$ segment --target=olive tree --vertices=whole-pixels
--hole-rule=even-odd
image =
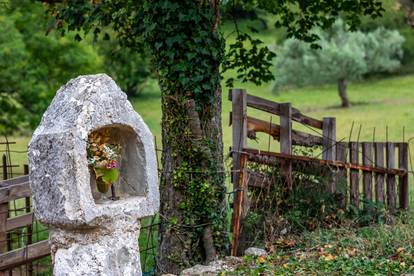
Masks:
[[[398,31],[381,28],[371,32],[365,33],[358,31],[350,32],[349,29],[342,20],[337,20],[330,29],[324,30],[318,27],[313,31],[319,36],[318,47],[314,47],[296,39],[287,39],[280,48],[276,62],[276,77],[274,90],[278,90],[285,86],[298,86],[313,85],[336,82],[338,86],[338,91],[341,101],[342,107],[350,107],[350,102],[347,95],[346,85],[346,81],[360,79],[366,74],[370,73],[387,72],[391,72],[399,68],[403,53],[402,46],[404,39]]]

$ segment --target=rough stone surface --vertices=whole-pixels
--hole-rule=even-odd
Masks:
[[[157,183],[157,169],[153,137],[147,126],[133,108],[126,96],[109,76],[103,74],[98,75],[82,76],[70,81],[58,91],[51,104],[43,116],[41,123],[35,131],[29,146],[30,178],[31,187],[34,192],[35,214],[40,221],[48,225],[58,225],[70,227],[84,226],[88,227],[100,225],[102,220],[109,219],[117,215],[127,214],[136,218],[152,215],[159,207],[159,195]],[[110,201],[106,204],[96,204],[92,196],[86,150],[88,135],[94,130],[107,126],[130,126],[136,134],[136,149],[141,160],[142,178],[137,180],[136,186],[144,187],[144,193],[140,196],[117,201]]]
[[[267,251],[263,249],[254,247],[249,247],[251,248],[246,249],[244,253],[244,255],[249,256],[249,255],[252,256],[267,256]]]
[[[104,227],[92,230],[76,231],[68,231],[60,229],[51,229],[49,233],[54,262],[54,275],[62,276],[83,275],[115,275],[119,276],[128,275],[141,275],[140,257],[137,240],[139,233],[139,222],[117,221],[117,225],[107,225]]]
[[[243,263],[242,259],[238,257],[234,257],[228,256],[223,260],[218,260],[211,262],[207,265],[197,265],[193,267],[183,270],[180,274],[180,276],[212,276],[219,275],[222,271],[229,272],[234,271],[236,267]]]
[[[141,118],[134,110],[127,97],[109,76],[103,74],[78,77],[70,81],[58,91],[50,106],[45,113],[40,124],[34,133],[29,146],[30,180],[33,195],[35,215],[41,222],[49,226],[55,275],[141,275],[137,239],[139,232],[139,218],[152,215],[159,209],[159,197],[156,158],[152,134]],[[95,200],[93,191],[92,178],[88,167],[86,147],[89,134],[102,128],[112,128],[124,143],[124,158],[121,162],[121,173],[119,186],[123,188],[120,200]]]

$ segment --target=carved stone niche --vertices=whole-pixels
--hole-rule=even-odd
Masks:
[[[117,181],[112,185],[115,190],[115,195],[121,200],[131,197],[141,196],[145,196],[146,188],[141,181],[145,176],[144,174],[145,170],[144,165],[145,165],[141,151],[142,145],[134,131],[131,127],[123,125],[108,125],[94,130],[87,136],[96,135],[107,138],[109,144],[117,144],[121,146],[119,165],[120,175]],[[104,194],[98,191],[96,181],[96,177],[94,171],[90,169],[91,178],[90,179],[90,186],[95,203],[100,204],[110,204],[112,200],[112,195],[111,190]]]
[[[137,240],[140,228],[139,219],[155,214],[159,207],[159,195],[156,158],[152,135],[147,126],[133,108],[126,96],[109,76],[103,74],[78,77],[70,81],[59,90],[44,115],[40,124],[34,133],[29,147],[30,183],[33,194],[34,212],[37,219],[48,226],[55,275],[141,275],[138,245]],[[88,165],[87,154],[87,145],[90,134],[107,134],[111,142],[121,145],[120,176],[115,186],[119,200],[110,200],[107,194],[103,195],[96,192],[95,178]]]

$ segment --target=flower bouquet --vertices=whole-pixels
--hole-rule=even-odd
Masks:
[[[121,147],[117,144],[112,144],[108,143],[107,138],[103,136],[97,134],[95,135],[90,135],[87,147],[87,152],[88,164],[90,168],[94,170],[95,174],[97,187],[98,191],[102,193],[106,193],[113,184],[118,180],[119,176],[119,165],[120,151]]]

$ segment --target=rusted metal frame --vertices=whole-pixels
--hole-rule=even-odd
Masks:
[[[282,159],[287,159],[296,161],[311,162],[319,163],[319,165],[340,168],[352,169],[364,171],[389,174],[403,176],[407,174],[407,170],[399,169],[385,168],[369,166],[364,166],[364,165],[348,163],[334,160],[327,160],[319,159],[311,157],[303,156],[299,156],[272,152],[264,151],[253,149],[246,148],[242,151],[248,154],[268,156],[274,157]]]
[[[247,172],[246,168],[248,157],[246,154],[240,154],[240,165],[239,178],[238,176],[239,182],[236,190],[235,197],[233,206],[232,225],[232,240],[231,255],[236,257],[238,249],[238,243],[240,232],[241,221],[243,212],[243,207],[245,203],[247,192]]]

